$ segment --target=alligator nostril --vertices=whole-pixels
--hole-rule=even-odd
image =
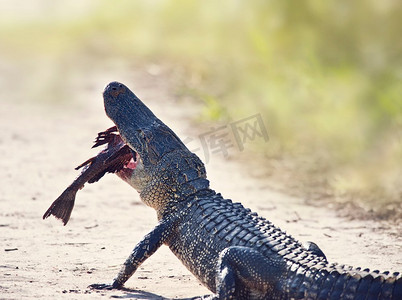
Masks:
[[[124,86],[121,84],[119,84],[119,87],[122,88]]]
[[[112,91],[113,89],[114,91],[118,89],[116,87],[112,87]]]

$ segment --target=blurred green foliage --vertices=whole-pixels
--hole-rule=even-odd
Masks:
[[[104,1],[90,2],[76,13],[72,4],[60,8],[50,1],[44,2],[45,13],[36,18],[23,18],[14,22],[10,18],[0,21],[0,42],[9,57],[22,57],[28,55],[40,61],[50,61],[57,66],[63,61],[62,68],[78,68],[80,64],[100,63],[112,58],[124,61],[138,60],[174,66],[184,74],[182,92],[190,95],[205,103],[205,109],[201,114],[205,119],[234,119],[261,112],[270,135],[270,144],[262,145],[268,157],[294,159],[292,172],[307,189],[318,181],[313,178],[325,178],[326,187],[336,194],[350,193],[375,194],[377,202],[401,202],[402,192],[402,1],[393,0],[269,1],[161,1]]]

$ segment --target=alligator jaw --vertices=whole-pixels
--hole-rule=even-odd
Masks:
[[[144,171],[144,165],[141,158],[139,154],[128,145],[127,146],[132,150],[133,156],[130,161],[123,166],[123,168],[116,172],[116,175],[120,177],[124,181],[126,182],[139,192],[141,192],[143,188],[144,176],[145,172]]]
[[[122,178],[126,178],[125,181],[126,181],[132,176],[133,176],[134,171],[140,163],[141,164],[142,164],[141,160],[138,154],[139,153],[137,153],[133,151],[133,158],[126,164],[125,164],[123,168],[117,172],[117,175]]]
[[[106,87],[103,93],[105,111],[107,115],[115,124],[125,144],[129,146],[134,151],[138,153],[146,169],[151,169],[159,163],[166,154],[175,151],[189,151],[176,134],[152,113],[133,92],[124,85],[118,82],[111,82]]]

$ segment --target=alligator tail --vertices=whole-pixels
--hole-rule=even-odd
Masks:
[[[44,219],[50,216],[50,215],[54,215],[57,218],[62,220],[64,225],[66,225],[70,218],[71,213],[74,206],[75,199],[77,191],[78,190],[67,188],[51,205],[48,210],[44,213],[43,218]]]
[[[402,274],[397,272],[392,274],[388,272],[371,271],[368,269],[362,270],[359,268],[356,269],[343,266],[337,266],[334,268],[324,268],[313,272],[307,270],[306,274],[310,279],[304,281],[299,292],[303,293],[305,299],[325,299],[329,300],[336,299],[358,299],[373,300],[388,299],[393,300],[402,299]]]

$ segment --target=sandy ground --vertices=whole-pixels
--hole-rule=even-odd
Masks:
[[[42,221],[42,215],[51,203],[72,181],[79,174],[73,168],[98,152],[90,149],[91,142],[98,132],[112,125],[103,112],[101,93],[107,82],[117,79],[124,82],[140,96],[162,120],[170,126],[183,138],[196,138],[205,130],[193,126],[191,119],[197,108],[187,103],[177,103],[172,96],[166,83],[151,75],[134,73],[121,77],[99,76],[90,82],[77,86],[72,95],[74,101],[60,103],[56,105],[34,105],[35,101],[16,102],[5,98],[6,94],[2,91],[0,117],[1,130],[0,141],[1,167],[0,215],[0,299],[72,299],[121,298],[144,299],[187,298],[210,293],[182,265],[178,259],[164,246],[145,262],[127,283],[124,291],[92,291],[86,287],[93,283],[107,283],[111,281],[134,246],[157,223],[154,211],[141,203],[137,193],[114,175],[105,176],[99,183],[87,186],[78,194],[70,222],[64,227],[61,222],[52,218]],[[229,159],[224,159],[220,154],[212,155],[207,165],[207,170],[212,186],[226,197],[241,202],[302,241],[315,241],[331,261],[383,270],[402,271],[402,227],[385,221],[352,221],[338,217],[331,207],[316,207],[305,205],[305,199],[294,198],[272,188],[272,183],[259,177],[247,164],[247,153],[235,154]]]

